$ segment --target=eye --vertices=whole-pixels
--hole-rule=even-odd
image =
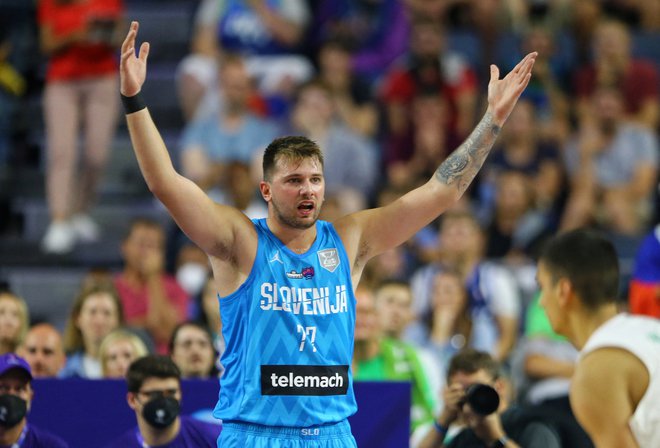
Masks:
[[[313,179],[312,177],[312,182],[317,184],[321,182],[322,179],[319,177],[314,177]]]

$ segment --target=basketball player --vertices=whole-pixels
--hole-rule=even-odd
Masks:
[[[219,443],[223,448],[240,446],[261,447],[355,447],[346,418],[356,412],[350,369],[355,315],[354,289],[369,258],[404,242],[460,198],[481,167],[500,130],[529,81],[536,53],[528,55],[501,81],[497,67],[491,66],[487,111],[469,138],[440,167],[429,181],[386,207],[355,213],[331,223],[317,220],[324,198],[323,153],[315,143],[303,137],[276,138],[265,150],[260,191],[268,206],[268,218],[251,221],[237,209],[214,203],[192,182],[175,172],[166,148],[139,93],[145,80],[149,43],[142,43],[138,53],[135,48],[138,23],[133,21],[121,51],[121,92],[133,145],[142,172],[149,187],[188,236],[209,255],[218,291],[226,349],[221,359],[225,369],[214,415],[224,421]]]
[[[581,352],[571,386],[570,395],[571,405],[578,420],[588,433],[598,448],[660,447],[660,322],[655,318],[618,314],[616,300],[619,284],[618,259],[613,245],[599,234],[586,230],[577,230],[559,236],[550,241],[540,258],[537,275],[542,294],[540,300],[555,331],[567,337]]]

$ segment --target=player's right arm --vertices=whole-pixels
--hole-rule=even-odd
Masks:
[[[248,218],[237,209],[214,203],[195,183],[176,172],[166,147],[147,109],[143,109],[126,115],[131,140],[141,171],[150,190],[166,207],[180,228],[202,249],[208,254],[222,260],[237,260],[234,251],[235,241],[240,240],[242,244],[241,255],[256,253],[256,233]],[[141,44],[138,57],[135,48],[138,24],[134,20],[122,45],[120,70],[121,90],[122,95],[130,97],[138,94],[146,78],[146,68],[149,46],[147,42]],[[254,242],[254,247],[250,247],[250,242]]]
[[[571,385],[570,396],[571,406],[578,421],[589,435],[597,448],[638,448],[637,443],[629,425],[629,420],[633,414],[638,401],[635,397],[639,397],[648,384],[648,374],[642,362],[627,351],[614,348],[601,348],[589,354],[578,363]]]

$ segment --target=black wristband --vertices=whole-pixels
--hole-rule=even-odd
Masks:
[[[140,91],[136,95],[129,97],[125,96],[120,93],[122,103],[124,108],[125,114],[131,114],[139,111],[147,107],[142,97]]]

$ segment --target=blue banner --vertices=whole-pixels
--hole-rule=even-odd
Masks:
[[[104,446],[137,424],[134,411],[128,407],[126,399],[126,383],[122,380],[43,379],[33,381],[34,397],[28,421],[61,437],[74,448],[96,448]],[[399,448],[408,446],[410,422],[410,383],[392,382],[355,382],[355,393],[358,404],[358,412],[349,418],[359,448]],[[219,387],[217,380],[182,381],[182,414],[209,415],[217,400]]]

